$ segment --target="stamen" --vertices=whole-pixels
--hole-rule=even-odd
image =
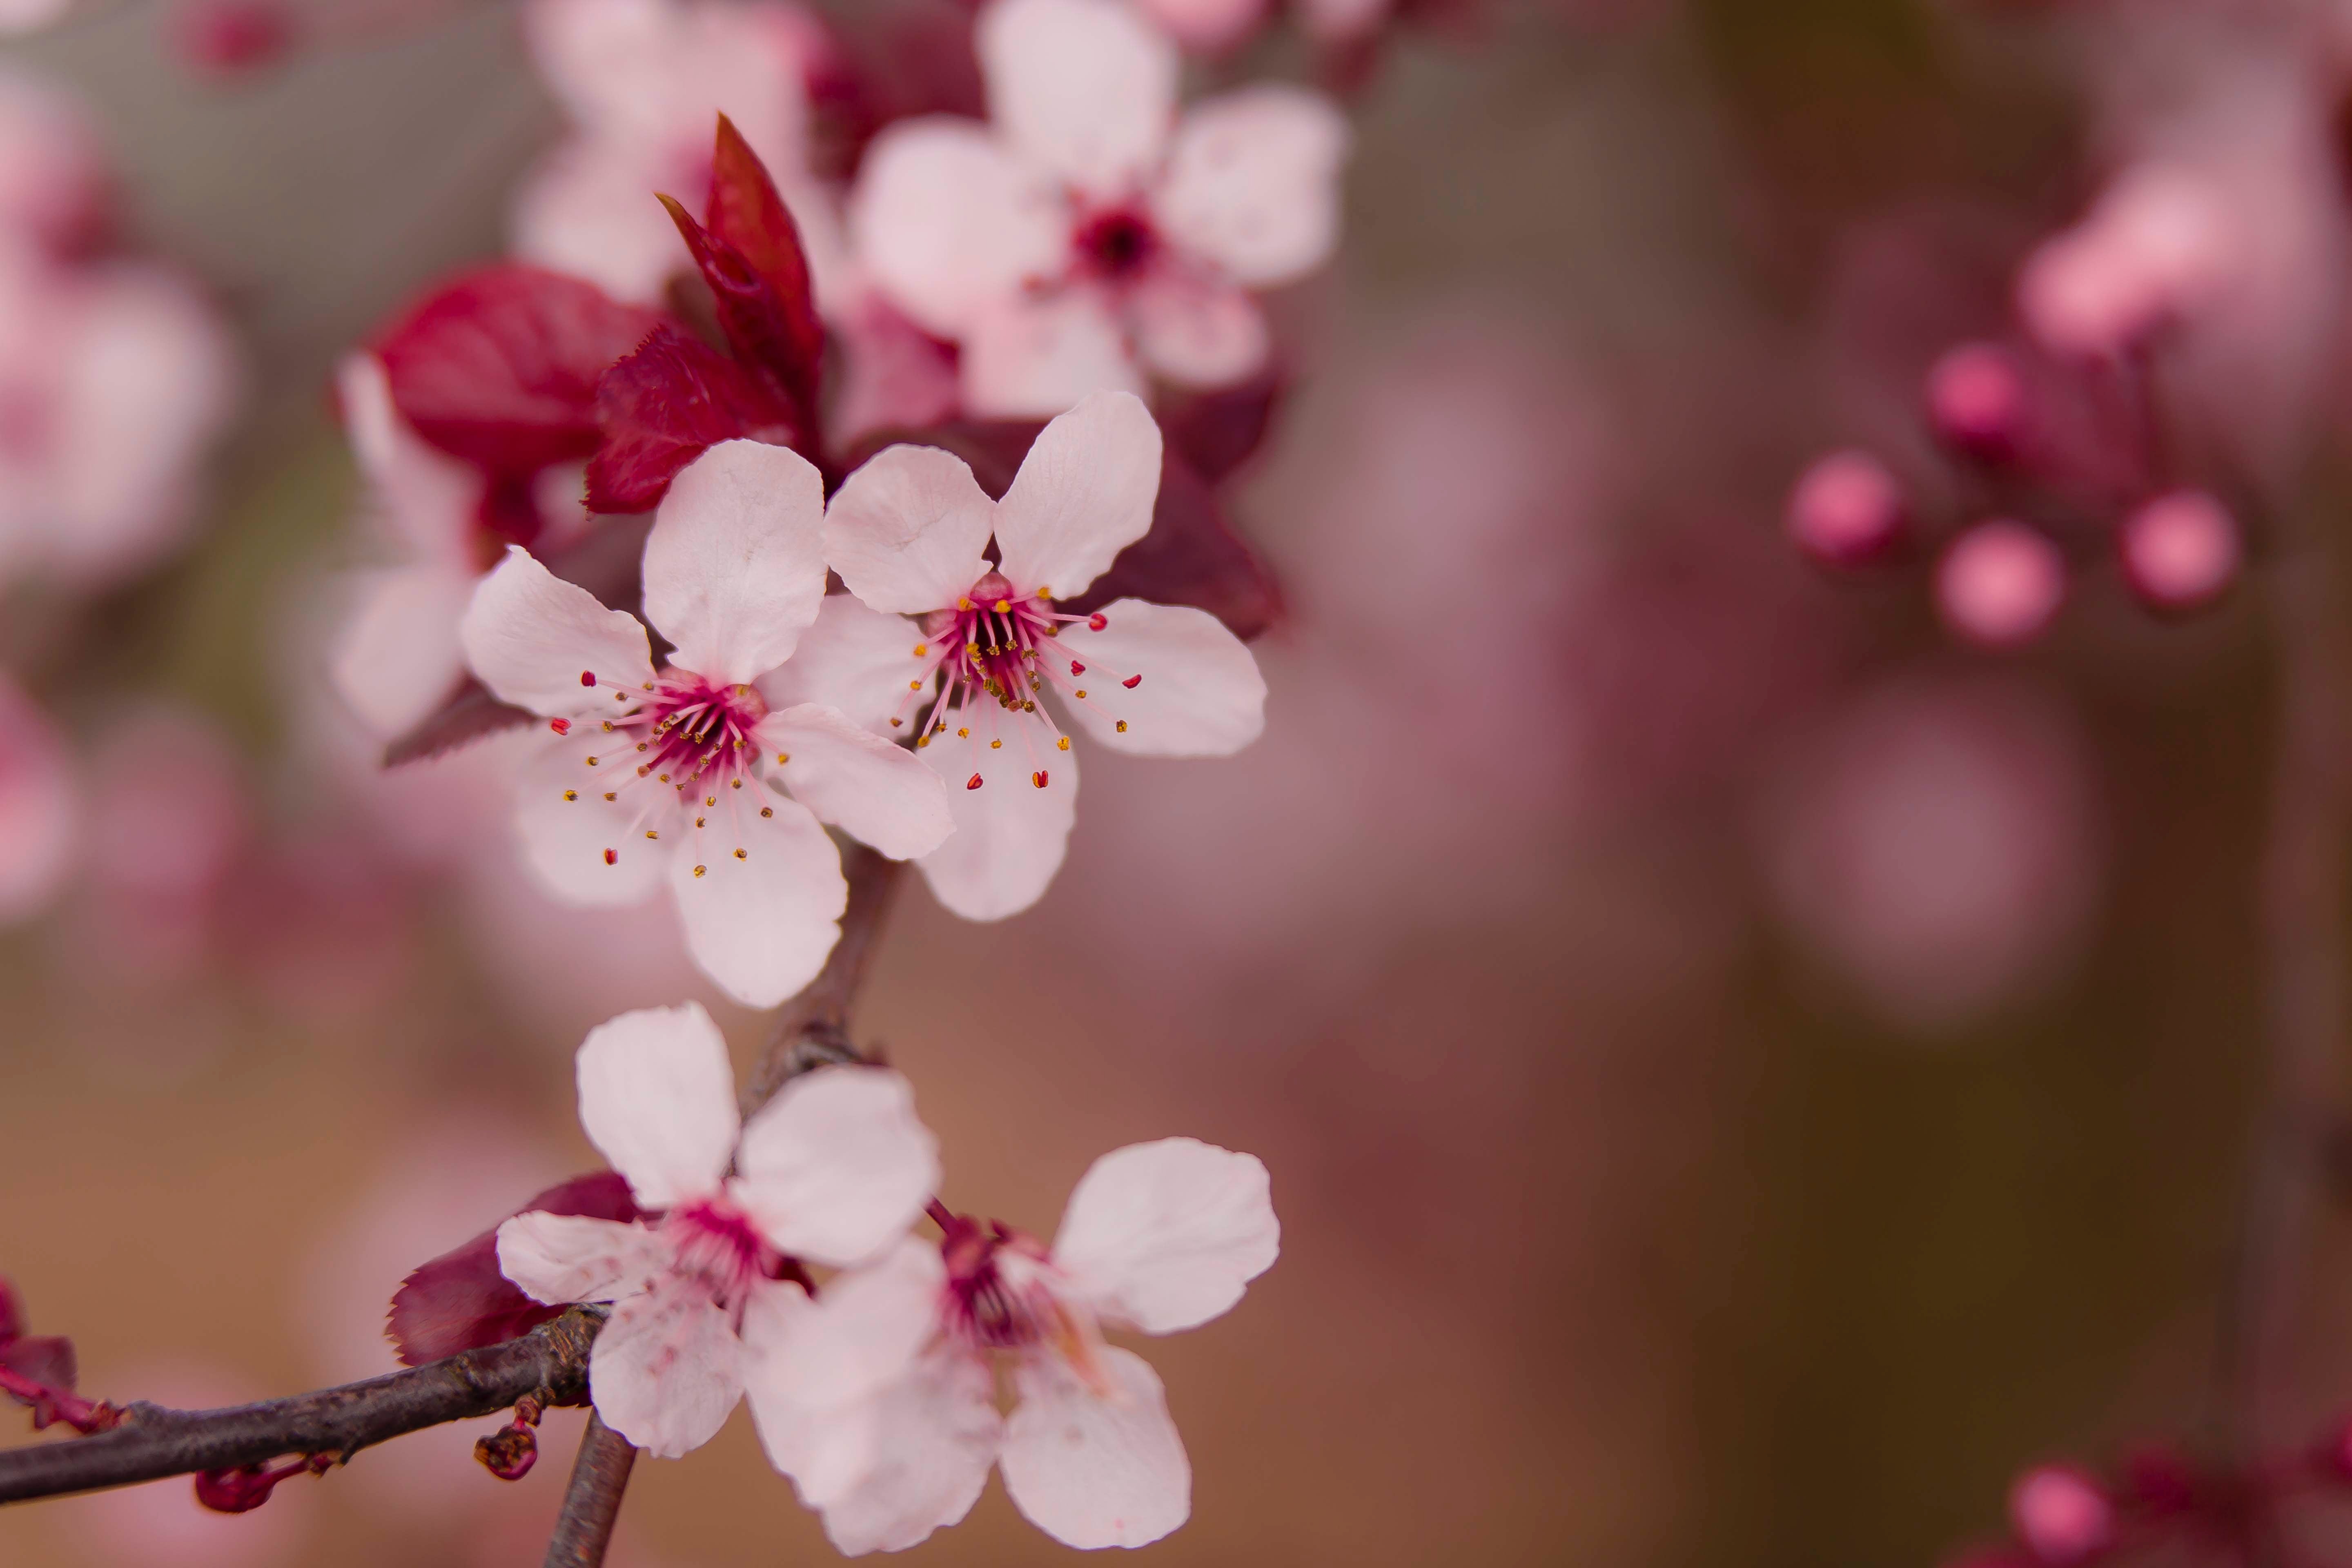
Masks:
[[[980,773],[976,773],[970,777],[965,786],[968,791],[980,789],[982,785],[982,778]]]
[[[1047,771],[1041,770],[1033,773],[1032,777],[1034,785],[1040,789],[1046,788],[1048,777]]]
[[[609,866],[616,864],[617,860],[617,851],[608,847],[603,851],[605,864]]]
[[[567,735],[572,728],[570,720],[558,717],[550,720],[550,728],[556,734],[560,736]]]

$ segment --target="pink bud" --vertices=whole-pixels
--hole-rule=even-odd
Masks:
[[[2013,1486],[2010,1498],[2011,1521],[2021,1541],[2042,1563],[2059,1565],[2082,1563],[2104,1551],[2113,1541],[2113,1510],[2105,1496],[2089,1476],[2071,1467],[2045,1466],[2024,1472]]]
[[[1899,536],[1904,520],[1903,498],[1895,478],[1876,458],[1864,452],[1850,449],[1832,452],[1816,460],[1800,479],[1790,496],[1785,521],[1790,537],[1810,557],[1832,565],[1855,566],[1883,555]]]
[[[298,1470],[247,1466],[197,1473],[194,1479],[195,1498],[200,1504],[212,1511],[233,1514],[247,1512],[267,1503],[278,1482]]]
[[[492,1474],[504,1480],[522,1479],[534,1466],[537,1456],[536,1436],[530,1426],[517,1420],[478,1439],[475,1446],[475,1456]]]
[[[2024,381],[2011,353],[1993,343],[1968,343],[1947,352],[1932,367],[1926,386],[1929,417],[1939,437],[1962,451],[1988,460],[2004,460],[2017,456],[2026,416],[2027,393]]]
[[[2124,522],[2118,544],[2126,580],[2146,603],[2160,610],[2195,609],[2217,597],[2234,577],[2240,563],[2240,543],[2232,518],[2216,499],[2202,490],[2181,490],[2160,496],[2146,503]]]
[[[2042,632],[2065,595],[2065,565],[2057,547],[2040,532],[2021,523],[2005,519],[1980,523],[1961,534],[1947,550],[1937,572],[1936,596],[1944,619],[1955,632],[1983,646],[1999,648],[2020,647]]]

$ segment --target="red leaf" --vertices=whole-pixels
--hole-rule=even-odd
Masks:
[[[1239,385],[1210,392],[1173,393],[1163,395],[1156,413],[1168,446],[1180,453],[1201,478],[1213,483],[1222,482],[1261,447],[1285,387],[1277,375],[1268,373]]]
[[[1280,587],[1269,569],[1231,526],[1217,493],[1171,444],[1164,451],[1161,483],[1150,531],[1120,552],[1108,571],[1082,595],[1062,607],[1082,612],[1123,596],[1205,609],[1246,641],[1263,634],[1283,612]],[[1009,421],[955,421],[914,431],[880,432],[861,442],[844,467],[845,472],[885,446],[900,441],[937,446],[965,458],[983,491],[1001,499],[1043,424]]]
[[[505,1279],[498,1264],[495,1227],[421,1266],[408,1276],[393,1298],[386,1330],[404,1364],[414,1366],[515,1338],[558,1315],[562,1309],[535,1302]],[[614,1172],[601,1172],[577,1177],[541,1194],[516,1211],[576,1215],[625,1222],[640,1217],[625,1179]]]
[[[601,374],[666,320],[660,313],[613,300],[590,283],[534,267],[497,262],[460,276],[413,308],[378,340],[376,351],[384,363],[396,406],[426,441],[493,474],[522,475],[556,463],[587,458],[596,448],[595,391]]]
[[[77,1386],[78,1359],[71,1340],[59,1336],[19,1336],[0,1346],[0,1366],[54,1393],[71,1394]],[[19,1403],[33,1404],[31,1400],[19,1398]]]
[[[0,1345],[5,1345],[23,1334],[25,1323],[21,1307],[11,1282],[4,1277],[0,1277]]]
[[[825,334],[814,305],[811,275],[796,222],[759,158],[724,113],[718,117],[711,179],[706,205],[708,245],[694,251],[719,301],[720,324],[739,357],[767,369],[791,401],[804,430],[814,430]],[[730,247],[763,283],[765,289],[748,296],[723,291],[704,252],[717,260],[720,246]]]
[[[783,414],[792,437],[782,445],[808,446],[807,435],[815,428],[814,395],[814,367],[793,341],[784,307],[773,288],[732,245],[704,229],[674,197],[659,196],[695,259],[712,297],[717,324],[740,368],[767,392]]]
[[[637,350],[611,367],[597,388],[596,407],[604,441],[587,468],[587,505],[594,512],[633,512],[649,510],[658,502],[676,473],[712,444],[742,436],[787,447],[794,444],[792,416],[779,397],[745,369],[682,331],[665,322]]]

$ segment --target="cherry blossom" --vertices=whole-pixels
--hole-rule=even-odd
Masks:
[[[1255,1158],[1185,1137],[1121,1147],[1097,1160],[1074,1190],[1053,1245],[1004,1224],[932,1209],[944,1235],[937,1245],[910,1237],[876,1261],[828,1282],[799,1331],[752,1373],[753,1413],[765,1449],[846,1553],[907,1548],[965,1516],[997,1463],[1014,1504],[1032,1522],[1071,1547],[1141,1546],[1172,1532],[1190,1514],[1191,1468],[1156,1373],[1141,1356],[1103,1342],[1105,1326],[1160,1335],[1196,1327],[1225,1313],[1278,1256],[1279,1230],[1265,1166]],[[996,1409],[992,1363],[1007,1362],[1017,1403],[1008,1416]]]
[[[0,925],[37,913],[56,890],[69,867],[81,813],[66,747],[46,713],[6,674],[0,670]]]
[[[1227,385],[1256,371],[1268,356],[1267,326],[1249,292],[1299,279],[1330,255],[1339,222],[1337,178],[1349,140],[1343,117],[1319,94],[1276,83],[1239,89],[1176,116],[1177,49],[1121,0],[993,0],[977,22],[976,42],[988,91],[992,125],[933,115],[887,127],[870,148],[851,200],[850,227],[859,259],[877,286],[926,331],[961,344],[964,403],[976,414],[1052,416],[1097,388],[1141,390],[1147,372],[1187,386]]]
[[[911,1089],[898,1074],[869,1067],[829,1067],[796,1079],[745,1122],[739,1118],[725,1042],[707,1013],[693,1005],[623,1015],[591,1032],[576,1058],[580,1115],[588,1138],[628,1182],[639,1207],[662,1217],[625,1222],[530,1211],[498,1228],[499,1265],[511,1282],[541,1302],[613,1301],[616,1309],[596,1339],[590,1363],[591,1396],[604,1420],[636,1446],[659,1457],[678,1458],[714,1436],[746,1390],[747,1360],[776,1352],[810,1308],[794,1259],[837,1267],[856,1264],[887,1249],[918,1216],[939,1176],[935,1141],[914,1114]],[[755,1411],[780,1385],[766,1380],[751,1384]]]
[[[470,668],[499,698],[544,716],[559,740],[520,776],[517,818],[529,863],[552,893],[578,904],[637,903],[668,880],[697,964],[730,994],[752,1006],[774,1006],[812,979],[834,943],[846,893],[835,848],[820,824],[832,822],[895,858],[932,851],[953,827],[939,783],[917,760],[821,702],[771,703],[757,683],[784,664],[816,616],[824,589],[822,480],[808,461],[784,448],[740,439],[712,447],[677,477],[661,505],[643,557],[646,620],[677,651],[656,670],[645,622],[556,577],[520,545],[478,586],[460,628]]]
[[[962,460],[937,448],[900,445],[886,449],[850,476],[833,498],[826,518],[826,556],[851,593],[826,599],[802,657],[770,683],[772,700],[833,703],[876,734],[916,735],[918,754],[944,783],[956,833],[919,860],[934,892],[951,910],[975,920],[1002,919],[1035,902],[1058,869],[1075,815],[1077,763],[1045,700],[1050,698],[1101,744],[1137,755],[1231,755],[1261,733],[1265,687],[1251,652],[1208,612],[1122,597],[1088,616],[1055,611],[1052,603],[1081,595],[1150,526],[1162,464],[1160,431],[1142,404],[1127,392],[1097,393],[1044,427],[1001,501],[992,503]],[[998,551],[993,565],[983,552],[992,535]]]

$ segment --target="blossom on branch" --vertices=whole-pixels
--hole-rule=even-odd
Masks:
[[[940,784],[916,759],[819,701],[772,702],[766,689],[816,617],[824,585],[822,486],[814,467],[786,448],[737,439],[706,451],[668,489],[644,551],[645,616],[676,651],[656,669],[646,624],[556,576],[520,546],[481,583],[462,626],[471,668],[499,699],[545,717],[558,740],[521,776],[517,817],[529,863],[552,893],[576,904],[614,906],[638,902],[668,881],[697,963],[733,996],[754,1007],[777,1005],[816,974],[835,940],[847,892],[826,822],[899,859],[934,850],[953,826]]]
[[[1183,1137],[1128,1146],[1098,1159],[1074,1190],[1053,1246],[1003,1224],[932,1210],[944,1233],[938,1245],[908,1237],[881,1258],[828,1282],[800,1330],[752,1372],[753,1412],[764,1447],[845,1553],[904,1549],[964,1517],[998,1462],[1015,1507],[1055,1539],[1079,1548],[1143,1545],[1172,1532],[1190,1514],[1191,1468],[1157,1376],[1142,1357],[1103,1342],[1105,1326],[1160,1335],[1199,1326],[1226,1312],[1278,1256],[1280,1236],[1265,1168],[1256,1158]],[[1003,1357],[1018,1400],[1009,1416],[996,1409],[993,1362]]]
[[[739,1121],[726,1043],[705,1012],[691,1005],[623,1015],[591,1032],[576,1058],[581,1121],[589,1138],[628,1182],[637,1205],[662,1217],[625,1222],[532,1212],[508,1220],[498,1229],[499,1263],[508,1278],[540,1302],[614,1301],[615,1310],[595,1340],[588,1371],[593,1401],[607,1426],[657,1457],[679,1457],[714,1436],[745,1391],[747,1362],[776,1352],[810,1312],[796,1261],[854,1265],[886,1249],[918,1216],[939,1175],[935,1142],[914,1114],[910,1087],[896,1073],[863,1066],[824,1068],[793,1081],[746,1122]],[[749,1385],[755,1410],[777,1394],[772,1380]]]
[[[1258,371],[1268,356],[1267,325],[1250,292],[1294,281],[1318,268],[1333,249],[1339,220],[1338,177],[1349,139],[1343,116],[1318,93],[1276,83],[1238,89],[1175,116],[1179,57],[1173,45],[1119,0],[993,0],[975,31],[992,123],[933,115],[887,127],[870,148],[851,200],[850,224],[859,261],[878,288],[924,330],[961,344],[964,405],[974,414],[1049,416],[1101,387],[1141,391],[1147,374],[1192,387],[1233,384]]]
[[[967,919],[1002,919],[1035,902],[1058,869],[1075,816],[1076,760],[1045,700],[1049,696],[1100,743],[1132,754],[1178,757],[1231,755],[1262,731],[1265,684],[1248,648],[1209,612],[1121,597],[1089,616],[1056,611],[1055,600],[1077,598],[1150,523],[1163,461],[1160,432],[1141,403],[1127,392],[1091,395],[1040,432],[1002,501],[991,501],[961,458],[932,447],[894,446],[846,479],[826,511],[826,557],[851,592],[824,601],[801,658],[778,676],[778,689],[836,707],[877,735],[915,735],[919,756],[942,782],[957,831],[918,860],[939,900]]]

